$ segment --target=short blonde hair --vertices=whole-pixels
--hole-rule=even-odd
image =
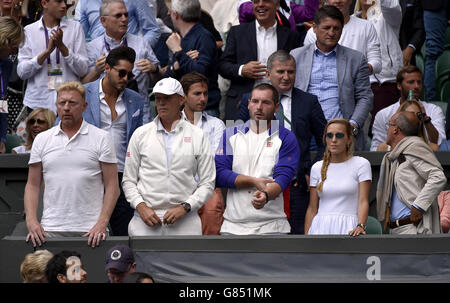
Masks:
[[[54,256],[50,251],[46,250],[38,250],[33,253],[30,253],[25,256],[24,260],[21,265],[20,268],[21,275],[25,283],[47,282],[46,275],[46,269],[48,261]]]
[[[56,90],[59,97],[60,92],[65,91],[78,91],[84,101],[85,99],[85,92],[86,92],[85,88],[80,82],[76,81],[68,81],[70,82],[66,82],[59,85]]]
[[[0,48],[7,48],[18,47],[22,44],[25,39],[25,35],[23,27],[12,17],[8,16],[0,17]]]
[[[26,125],[27,140],[25,144],[24,144],[27,150],[31,149],[33,143],[33,139],[31,133],[31,126],[29,123],[30,120],[36,117],[39,113],[43,114],[47,123],[47,129],[52,128],[55,123],[56,119],[56,116],[54,112],[48,109],[44,108],[35,108],[37,109],[33,110],[27,118]]]

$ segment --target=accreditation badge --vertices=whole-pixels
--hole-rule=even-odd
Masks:
[[[8,102],[7,100],[2,98],[0,101],[0,113],[8,113]]]
[[[56,90],[56,89],[59,85],[63,83],[63,74],[62,69],[58,68],[52,68],[54,69],[49,69],[48,74],[48,89],[51,90]]]

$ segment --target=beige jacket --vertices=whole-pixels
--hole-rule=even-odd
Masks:
[[[437,201],[437,197],[444,187],[446,183],[446,178],[441,165],[428,145],[420,137],[410,136],[401,140],[391,152],[386,153],[381,164],[380,176],[377,189],[377,213],[379,221],[384,221],[386,214],[386,206],[391,204],[392,184],[394,184],[401,201],[410,207],[414,204],[418,206],[425,211],[423,218],[417,227],[418,233],[440,233],[441,231],[439,216],[439,207]],[[403,162],[399,161],[399,155],[404,155],[405,161]]]

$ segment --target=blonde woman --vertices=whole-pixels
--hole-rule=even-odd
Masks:
[[[311,168],[310,179],[310,200],[305,219],[305,234],[348,234],[353,236],[364,235],[369,208],[368,200],[372,176],[370,162],[364,158],[357,156],[353,156],[353,149],[354,141],[351,124],[346,119],[336,118],[327,123],[323,139],[326,146],[323,161],[316,162]]]
[[[37,108],[31,112],[27,119],[26,123],[26,127],[27,141],[22,145],[16,147],[12,149],[12,154],[17,154],[30,153],[34,139],[39,133],[53,127],[56,119],[55,114],[51,110],[42,108]]]
[[[20,272],[23,279],[24,283],[48,283],[46,276],[46,270],[47,264],[52,257],[53,257],[53,253],[47,250],[37,250],[33,253],[30,253],[26,255],[20,267]]]

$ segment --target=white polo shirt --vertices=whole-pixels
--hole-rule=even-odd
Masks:
[[[96,223],[101,212],[103,204],[104,188],[103,177],[100,162],[111,163],[117,163],[115,152],[109,134],[83,120],[80,130],[69,140],[66,134],[60,129],[60,124],[38,135],[34,140],[30,157],[29,164],[42,162],[43,176],[45,187],[43,201],[44,205],[41,223],[45,231],[82,232],[88,232]]]

